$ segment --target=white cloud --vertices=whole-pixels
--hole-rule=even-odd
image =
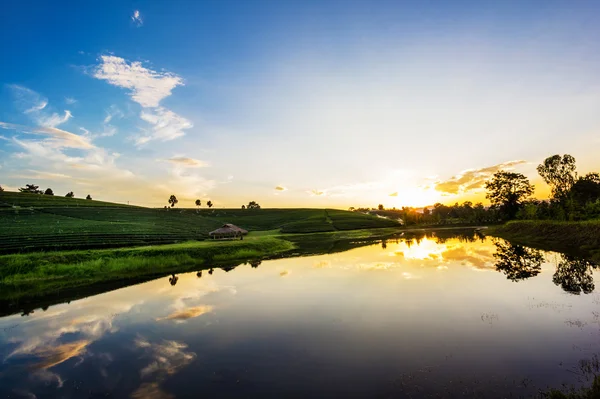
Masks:
[[[183,79],[175,74],[164,72],[157,72],[143,67],[141,62],[133,62],[129,63],[124,59],[116,56],[106,55],[101,57],[101,63],[95,70],[93,75],[95,78],[108,81],[112,85],[124,88],[129,89],[133,100],[138,103],[143,107],[158,107],[162,99],[169,96],[174,88],[183,84]]]
[[[134,24],[138,27],[144,26],[143,25],[143,20],[140,14],[140,11],[138,10],[134,10],[133,14],[131,15],[131,19]]]
[[[105,80],[112,85],[129,89],[132,100],[141,105],[143,109],[140,114],[140,118],[151,125],[150,130],[133,138],[137,147],[153,140],[168,141],[185,135],[184,130],[191,128],[193,124],[187,119],[160,105],[161,100],[169,96],[175,87],[183,85],[183,79],[175,74],[164,72],[157,72],[142,66],[141,62],[127,62],[124,58],[109,55],[101,57],[101,63],[94,71],[93,76],[98,79]],[[114,115],[110,113],[105,119],[105,123],[110,122]]]
[[[69,105],[75,104],[77,101],[77,100],[71,97],[65,97],[65,103]]]

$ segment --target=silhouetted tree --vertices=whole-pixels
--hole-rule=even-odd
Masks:
[[[201,205],[201,201],[200,199],[196,199],[195,204],[197,207],[198,209]]]
[[[570,191],[573,199],[579,206],[583,206],[588,203],[600,199],[600,175],[597,173],[588,173],[587,175],[580,177],[573,185]]]
[[[213,204],[212,201],[209,200],[207,203],[207,206],[210,208],[212,208]]]
[[[578,295],[583,292],[583,293],[588,294],[594,291],[595,287],[593,276],[593,271],[598,265],[584,259],[575,258],[567,255],[561,255],[561,259],[556,266],[556,270],[553,276],[553,281],[555,285],[559,286],[565,291],[569,293]]]
[[[245,210],[246,208],[245,204],[244,206],[243,204],[241,207],[242,210]]]
[[[556,155],[546,158],[544,162],[537,167],[538,173],[551,188],[553,199],[560,201],[564,200],[577,178],[575,158],[566,153],[563,157]]]
[[[175,195],[171,195],[168,201],[168,202],[172,208],[173,207],[178,203],[178,200]]]
[[[64,196],[68,198],[72,198],[74,197],[74,193],[72,191],[70,192],[69,192]]]
[[[48,195],[53,196],[54,194],[52,189],[51,188],[47,188],[44,193],[46,195]]]
[[[254,260],[249,262],[252,268],[258,268],[258,266],[263,262],[260,260]]]
[[[541,271],[541,264],[544,259],[541,251],[514,244],[497,241],[493,244],[496,246],[496,252],[493,256],[497,259],[495,266],[497,271],[504,273],[511,281],[520,281],[538,275]]]
[[[91,194],[90,196],[89,193],[86,197],[86,200],[92,200]]]
[[[4,190],[1,185],[0,187],[0,192],[3,192]]]
[[[38,190],[39,186],[32,184],[26,184],[26,186],[22,188],[19,188],[19,191],[23,193],[43,194],[44,193],[40,190]]]
[[[515,217],[524,200],[532,194],[535,188],[530,184],[528,179],[523,174],[503,171],[497,171],[490,182],[489,180],[484,187],[489,191],[486,195],[494,207],[499,207],[500,210],[509,220]]]
[[[202,271],[198,271],[197,273],[197,277],[200,278],[202,277]]]
[[[247,206],[247,209],[259,209],[261,208],[259,204],[258,203],[254,201],[250,201]]]
[[[378,210],[384,210],[385,209],[383,204],[379,204],[378,206]]]
[[[171,286],[175,286],[178,280],[178,278],[175,274],[171,274],[173,275],[169,278],[169,282]]]

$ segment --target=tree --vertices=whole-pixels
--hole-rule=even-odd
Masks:
[[[567,194],[575,182],[577,177],[575,158],[568,154],[565,154],[562,158],[559,154],[546,158],[542,164],[538,165],[537,170],[539,174],[550,187],[551,187],[553,199],[560,201],[564,200],[567,196]]]
[[[209,200],[207,203],[207,206],[210,208],[212,208],[213,204],[212,201]]]
[[[3,192],[4,190],[1,185],[0,187],[0,192]]]
[[[19,191],[23,193],[30,193],[37,194],[41,194],[44,193],[40,190],[38,190],[39,186],[32,184],[25,184],[27,185],[23,188],[19,188]]]
[[[597,173],[589,173],[583,177],[579,177],[579,178],[573,185],[570,191],[573,199],[578,205],[583,206],[588,203],[600,199],[600,175]]]
[[[48,195],[53,196],[54,194],[52,189],[51,188],[47,188],[44,193],[44,195]]]
[[[200,199],[196,199],[195,204],[198,208],[201,206],[201,201]]]
[[[378,210],[379,210],[381,211],[385,209],[383,204],[379,204],[378,206]]]
[[[245,204],[244,206],[243,204],[241,207],[242,210],[245,210],[246,208]]]
[[[171,195],[168,201],[168,202],[172,208],[173,207],[178,203],[178,200],[175,195]]]
[[[92,200],[91,194],[90,196],[89,193],[86,197],[86,200]]]
[[[64,196],[68,198],[72,198],[74,197],[74,193],[72,191],[70,192],[69,192]]]
[[[533,193],[534,187],[523,174],[503,171],[502,170],[495,173],[492,179],[486,183],[485,187],[488,192],[486,196],[490,201],[494,207],[499,207],[500,211],[509,219],[513,219],[521,206],[524,200]]]
[[[261,208],[259,204],[258,203],[254,201],[250,201],[247,206],[247,209],[259,209]]]

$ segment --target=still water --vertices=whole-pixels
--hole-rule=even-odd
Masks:
[[[600,295],[594,292],[595,265],[559,254],[535,251],[490,238],[442,238],[431,236],[382,242],[333,254],[273,260],[239,266],[232,270],[181,274],[174,279],[167,277],[22,315],[18,314],[0,319],[0,397],[47,398],[114,397],[118,398],[251,397],[532,397],[541,389],[586,382],[582,368],[591,365],[600,349]]]

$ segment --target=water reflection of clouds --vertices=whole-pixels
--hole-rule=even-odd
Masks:
[[[192,318],[198,317],[205,314],[209,313],[213,311],[214,307],[209,305],[202,305],[193,307],[177,311],[176,311],[165,317],[155,319],[158,321],[165,320],[172,320],[178,322],[182,322]]]
[[[138,336],[134,342],[135,347],[143,351],[142,357],[148,360],[149,364],[140,370],[140,376],[143,380],[147,380],[151,379],[153,381],[143,381],[139,388],[130,395],[134,398],[171,398],[172,396],[161,389],[160,385],[169,375],[173,375],[196,359],[196,353],[187,350],[187,345],[181,342],[165,340],[157,343],[151,342],[142,336]]]
[[[16,346],[4,359],[4,363],[17,365],[26,367],[29,371],[27,386],[31,389],[33,384],[38,383],[59,388],[63,386],[63,379],[54,368],[72,359],[79,359],[72,367],[78,366],[87,358],[94,355],[88,350],[90,345],[107,334],[118,331],[113,322],[118,314],[128,313],[137,304],[142,302],[138,299],[131,301],[120,298],[113,301],[108,300],[100,305],[90,299],[84,299],[69,305],[61,305],[59,309],[29,315],[20,328],[12,330],[12,336],[5,341]],[[106,357],[101,358],[99,364],[107,365]]]

